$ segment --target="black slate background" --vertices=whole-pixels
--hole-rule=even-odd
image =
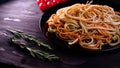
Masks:
[[[43,14],[43,12],[39,10],[39,9],[36,3],[36,0],[0,0],[0,68],[2,67],[3,68],[9,67],[13,68],[17,67],[16,68],[20,67],[21,68],[120,68],[120,52],[112,53],[104,55],[88,56],[68,54],[62,53],[64,51],[55,50],[54,53],[61,58],[60,61],[54,62],[43,61],[36,58],[31,57],[31,56],[13,45],[9,43],[8,43],[7,39],[4,34],[5,34],[7,28],[8,29],[14,29],[23,31],[27,33],[35,36],[39,39],[41,39],[45,41],[46,43],[50,43],[44,36],[42,32],[40,31],[39,26],[39,20]],[[12,19],[16,19],[19,21],[8,20],[4,20],[8,18]]]

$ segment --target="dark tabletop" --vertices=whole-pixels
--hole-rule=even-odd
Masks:
[[[44,36],[42,32],[40,31],[39,26],[39,20],[43,14],[43,12],[39,10],[39,9],[36,3],[36,0],[0,0],[0,66],[6,67],[10,67],[12,68],[16,67],[27,68],[120,68],[120,52],[118,52],[102,55],[90,56],[76,55],[78,54],[72,55],[74,54],[69,54],[61,53],[64,51],[55,50],[55,54],[61,58],[60,61],[54,62],[43,61],[33,57],[23,52],[9,43],[8,42],[6,38],[5,33],[6,29],[14,29],[23,31],[29,34],[33,35],[39,39],[41,39],[45,41],[46,43],[50,43]]]

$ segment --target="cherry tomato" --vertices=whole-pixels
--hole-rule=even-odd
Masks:
[[[41,3],[45,1],[43,0],[37,0],[37,4],[39,5]]]
[[[48,8],[46,6],[48,5],[46,3],[42,3],[42,1],[39,5],[39,8],[43,11],[44,11]]]
[[[53,0],[54,1],[52,1],[55,5],[66,1],[68,0]]]
[[[61,2],[58,0],[53,0],[54,4],[57,4]]]
[[[50,8],[55,4],[51,1],[48,1],[47,3],[47,7]]]
[[[43,0],[46,2],[50,1],[52,0]]]
[[[37,4],[38,4],[40,9],[43,11],[47,10],[47,9],[52,7],[57,4],[67,1],[68,0],[37,0]]]
[[[40,0],[37,0],[37,4],[41,3],[40,2]]]

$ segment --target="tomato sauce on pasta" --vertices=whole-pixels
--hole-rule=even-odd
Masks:
[[[69,45],[78,44],[82,47],[85,48],[95,50],[102,49],[102,46],[106,46],[104,45],[107,44],[110,46],[118,46],[116,45],[120,44],[120,17],[119,15],[120,13],[115,11],[114,10],[112,7],[105,5],[100,5],[94,4],[94,5],[89,3],[83,4],[77,3],[70,6],[61,8],[57,10],[55,14],[52,14],[50,18],[46,22],[48,26],[48,32],[50,32],[55,33],[57,37],[68,42]]]

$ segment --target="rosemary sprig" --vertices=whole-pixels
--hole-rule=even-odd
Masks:
[[[54,55],[55,54],[50,54],[44,51],[42,51],[38,49],[33,48],[26,46],[26,44],[25,43],[21,43],[20,40],[17,40],[13,37],[10,38],[10,39],[12,43],[13,43],[24,49],[25,49],[30,52],[30,54],[34,57],[38,57],[38,58],[43,60],[46,59],[50,61],[57,60],[60,58]]]
[[[20,31],[8,30],[10,33],[17,37],[22,38],[26,40],[30,40],[28,41],[36,43],[38,46],[43,46],[51,50],[53,49],[50,47],[50,45],[44,43],[43,41],[39,40],[33,36],[26,34],[25,33]]]
[[[17,45],[21,48],[26,50],[29,51],[30,54],[34,57],[36,57],[40,59],[46,59],[50,61],[57,60],[60,58],[56,56],[56,55],[48,53],[48,52],[43,51],[39,49],[28,46],[27,42],[30,42],[37,43],[38,47],[39,46],[41,45],[50,50],[52,50],[52,48],[47,44],[46,44],[43,42],[30,35],[24,33],[20,31],[7,30],[12,34],[12,36],[8,36],[10,42],[11,42]],[[28,40],[30,41],[25,41]]]

